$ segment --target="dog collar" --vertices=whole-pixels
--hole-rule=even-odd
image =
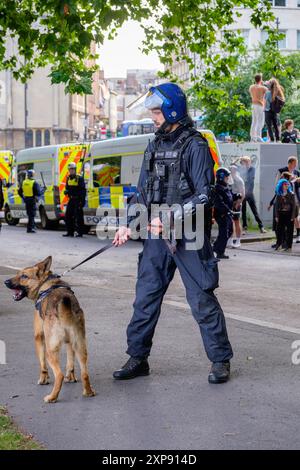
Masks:
[[[42,319],[42,311],[41,306],[42,308],[42,303],[49,294],[54,290],[58,288],[63,288],[68,290],[72,293],[74,293],[70,287],[66,285],[62,285],[56,284],[45,290],[39,293],[39,295],[37,301],[35,302],[35,306],[36,310],[38,310],[40,316]]]

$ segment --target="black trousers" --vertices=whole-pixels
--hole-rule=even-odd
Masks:
[[[73,235],[76,230],[78,234],[82,235],[83,233],[84,221],[82,204],[78,198],[70,198],[67,206],[65,220],[68,234]]]
[[[229,215],[225,215],[222,217],[216,216],[215,219],[218,225],[218,236],[214,244],[213,248],[217,255],[223,255],[225,251],[227,243],[233,232],[233,226],[232,217]]]
[[[286,248],[291,248],[293,243],[293,241],[294,221],[291,220],[292,215],[291,212],[287,211],[283,211],[278,213],[278,220],[276,233],[277,239],[277,247],[282,246],[285,241]]]
[[[212,254],[210,245],[206,237],[203,250],[211,255],[208,261],[203,261],[202,256],[202,250],[188,250],[182,239],[178,242],[176,252],[173,256],[162,239],[147,239],[144,243],[143,251],[139,254],[138,275],[133,315],[127,330],[128,354],[133,357],[149,357],[155,329],[160,316],[163,299],[177,269],[177,267],[186,290],[186,297],[194,317],[200,329],[206,353],[210,361],[215,362],[229,361],[233,355],[227,332],[225,318],[221,307],[213,291],[218,286],[218,270],[216,261]],[[174,328],[176,333],[176,320],[174,319],[174,324],[170,324],[170,328]]]
[[[27,228],[27,232],[34,230],[35,226],[36,205],[35,197],[26,197],[25,199],[25,203],[26,211],[28,219]]]
[[[246,205],[248,201],[248,203],[256,221],[260,229],[264,226],[259,216],[257,209],[255,198],[253,194],[249,194],[251,195],[246,195],[242,203],[242,218],[243,228],[247,228],[247,209]]]
[[[268,129],[268,133],[272,142],[274,141],[274,135],[275,132],[275,137],[276,141],[280,141],[279,128],[280,123],[279,116],[279,115],[274,112],[270,110],[271,111],[265,111],[265,121]],[[274,132],[273,134],[273,127],[274,128]]]

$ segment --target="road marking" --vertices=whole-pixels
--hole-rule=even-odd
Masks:
[[[21,267],[17,267],[8,265],[1,265],[2,268],[5,268],[14,270],[18,271],[22,269]]]
[[[225,313],[225,317],[230,319],[267,328],[295,334],[300,335],[300,328],[289,327],[277,323],[264,321],[261,320],[234,314]],[[169,300],[164,300],[163,303],[172,306],[179,308],[186,309],[188,310],[190,308],[187,303]],[[130,293],[134,294],[134,292],[129,290],[125,291],[123,290],[111,288],[110,286],[101,286],[101,288],[105,290],[114,291],[120,293]],[[12,269],[17,271],[21,269],[17,267],[5,265],[1,267]]]
[[[274,329],[295,334],[300,335],[300,329],[298,328],[290,327],[272,322],[269,322],[242,316],[233,314],[225,313],[225,317],[231,319],[251,324],[272,329]],[[186,303],[176,301],[166,300],[165,299],[164,303],[172,306],[185,309],[189,309],[189,305]]]

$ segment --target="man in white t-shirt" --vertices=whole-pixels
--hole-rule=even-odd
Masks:
[[[258,74],[254,76],[255,82],[254,84],[250,86],[249,91],[252,101],[252,121],[250,133],[252,142],[262,142],[262,130],[264,126],[265,119],[264,110],[264,98],[265,94],[268,89],[263,85],[262,78],[262,74]]]

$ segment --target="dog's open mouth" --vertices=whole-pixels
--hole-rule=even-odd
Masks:
[[[14,295],[13,293],[13,298],[15,301],[19,301],[23,299],[26,295],[26,293],[25,289],[17,288],[19,289],[13,289]]]

